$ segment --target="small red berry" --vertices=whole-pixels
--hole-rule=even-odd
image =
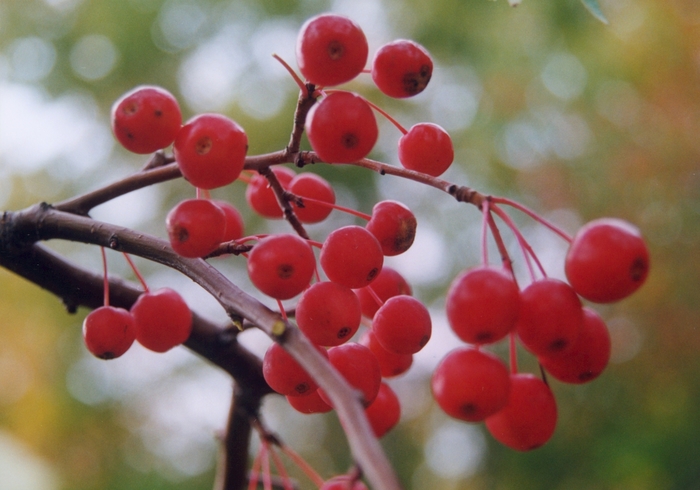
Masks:
[[[237,179],[243,168],[248,147],[248,140],[245,131],[234,121],[222,115],[216,114],[201,114],[191,119],[181,128],[176,137],[173,148],[175,158],[183,175],[193,186],[204,189],[211,189],[227,185]]]
[[[427,343],[431,336],[432,328],[431,317],[426,307],[418,300],[411,296],[401,295],[388,299],[379,309],[374,316],[372,324],[372,329],[378,342],[387,350],[399,354],[414,354],[421,350]]]
[[[432,123],[418,123],[410,128],[407,133],[400,138],[398,145],[398,151],[399,161],[405,168],[437,177],[444,173],[454,161],[454,151],[451,137],[442,127]]]
[[[366,157],[375,145],[378,137],[378,128],[375,116],[371,108],[361,96],[348,92],[332,92],[313,106],[307,116],[305,127],[310,144],[320,159],[328,163],[351,163]]]
[[[359,342],[369,348],[378,360],[382,377],[385,378],[394,377],[404,373],[410,368],[413,362],[413,354],[398,354],[387,350],[377,341],[375,336],[371,329],[365,331]]]
[[[511,387],[507,405],[500,411],[486,419],[487,428],[494,438],[503,444],[513,449],[521,451],[528,451],[542,446],[550,439],[554,432],[557,420],[557,409],[555,399],[550,389],[543,381],[531,374],[516,374],[511,376]]]
[[[244,237],[244,223],[243,218],[238,209],[227,201],[219,200],[212,200],[212,202],[218,206],[224,213],[225,219],[225,231],[221,242],[228,242]]]
[[[317,345],[328,346],[335,346],[347,342],[355,333],[359,327],[361,319],[361,313],[359,300],[352,290],[340,284],[323,280],[314,284],[304,291],[297,305],[295,315],[298,326],[311,342]]]
[[[182,117],[178,102],[171,93],[162,88],[154,86],[139,86],[123,95],[113,105],[111,111],[111,121],[112,129],[118,141],[129,151],[140,154],[147,154],[165,148],[173,142],[182,124]]]
[[[360,226],[350,225],[335,230],[328,235],[322,247],[319,259],[321,266],[330,280],[354,289],[366,286],[374,280],[382,269],[384,257],[379,243],[372,234]]]
[[[208,255],[222,243],[226,229],[226,218],[223,210],[209,199],[190,199],[181,202],[170,211],[166,218],[166,226],[171,245],[174,251],[184,257],[196,258]]]
[[[380,90],[386,95],[397,98],[404,98],[416,95],[425,89],[432,75],[433,67],[432,59],[424,47],[413,41],[400,39],[386,44],[377,51],[372,62],[372,79]]]
[[[185,301],[176,291],[168,288],[162,288],[154,292],[142,293],[130,309],[135,321],[136,333],[136,340],[145,347],[156,352],[164,352],[186,341],[191,333],[192,323],[192,313]]]
[[[83,322],[83,336],[86,347],[96,357],[107,360],[120,357],[128,350],[135,340],[135,332],[134,319],[130,312],[124,309],[110,306],[102,306],[88,313]]]
[[[317,389],[317,384],[301,365],[286,351],[278,343],[273,343],[266,352],[263,359],[263,376],[272,389],[283,395],[301,396],[310,394]],[[326,350],[322,348],[317,349],[327,358],[327,354]]]
[[[286,399],[293,408],[297,411],[304,414],[323,413],[331,412],[332,407],[323,400],[319,395],[318,390],[315,390],[309,394],[298,396],[293,396],[287,395]]]
[[[381,437],[391,430],[399,421],[401,411],[399,399],[390,386],[382,382],[377,396],[374,401],[364,410],[367,416],[374,433],[377,438]]]
[[[369,406],[375,399],[379,391],[381,380],[381,373],[378,361],[367,347],[358,343],[351,342],[329,349],[328,353],[330,362],[339,372],[350,385],[362,393],[365,407]],[[326,403],[332,405],[331,401],[320,387],[319,394]]]
[[[363,315],[371,319],[382,304],[391,297],[401,295],[412,295],[412,289],[408,283],[399,272],[387,266],[383,266],[379,274],[371,284],[355,291],[359,299]]]
[[[365,35],[358,25],[346,17],[334,14],[321,14],[306,21],[302,27],[298,36],[296,48],[297,63],[302,74],[310,83],[320,86],[332,86],[341,84],[351,80],[361,73],[367,63],[368,53],[368,45]]]
[[[283,217],[283,212],[278,202],[274,192],[270,186],[268,181],[262,174],[255,174],[246,187],[246,199],[251,208],[257,213],[262,216],[269,219],[279,219]],[[274,166],[272,170],[283,189],[288,189],[290,183],[297,174],[290,168],[281,166]]]
[[[576,292],[586,299],[599,303],[607,303],[621,300],[636,291],[645,281],[649,271],[650,263],[649,251],[638,228],[622,220],[609,218],[604,218],[589,222],[580,229],[574,237],[566,257],[565,270],[567,278]]]
[[[321,176],[308,172],[297,174],[289,185],[289,191],[304,201],[304,207],[299,207],[292,201],[292,207],[299,220],[303,223],[317,223],[322,221],[330,214],[333,209],[331,206],[327,206],[308,201],[302,198],[308,198],[326,202],[330,204],[335,204],[335,193],[329,182]]]
[[[371,218],[366,226],[367,230],[371,232],[379,241],[385,256],[393,256],[398,255],[408,250],[413,243],[416,234],[417,222],[415,216],[408,207],[399,202],[390,200],[386,200],[378,203],[373,207]]]

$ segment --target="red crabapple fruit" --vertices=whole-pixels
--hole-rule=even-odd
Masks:
[[[304,207],[299,207],[292,201],[292,207],[300,222],[309,224],[321,222],[333,211],[333,207],[308,201],[302,198],[313,199],[326,202],[330,204],[335,204],[335,193],[332,187],[328,181],[319,175],[308,172],[304,172],[295,176],[289,184],[289,191],[298,197],[304,200]]]
[[[430,123],[418,123],[410,128],[400,139],[398,145],[398,151],[399,161],[405,168],[437,177],[444,173],[454,161],[454,151],[451,138],[445,130],[436,124]]]
[[[183,175],[193,186],[204,189],[211,189],[221,187],[229,184],[238,178],[243,168],[248,147],[248,140],[245,131],[234,121],[222,115],[216,114],[201,114],[190,119],[181,129],[176,136],[173,149],[175,158]]]
[[[347,342],[355,333],[359,327],[361,319],[361,312],[359,300],[352,290],[340,284],[328,281],[322,281],[314,284],[303,292],[296,307],[295,317],[299,328],[313,344],[324,346],[335,346]]]
[[[320,159],[328,163],[351,163],[366,157],[375,145],[378,137],[378,128],[375,116],[370,106],[361,96],[348,92],[331,92],[312,107],[307,116],[305,127],[310,144]]]
[[[412,291],[411,287],[403,276],[393,268],[383,266],[379,274],[370,285],[354,290],[359,299],[363,315],[368,318],[373,318],[376,312],[385,301],[394,296],[403,295],[412,295]]]
[[[250,207],[258,214],[269,219],[279,219],[283,217],[283,212],[274,192],[270,186],[268,180],[262,174],[255,174],[246,187],[245,197]],[[297,174],[291,169],[283,166],[273,166],[272,170],[283,189],[288,189],[290,183]]]
[[[417,225],[417,221],[410,209],[403,204],[399,202],[391,200],[377,202],[373,208],[371,218],[366,226],[367,230],[371,232],[381,244],[383,252],[385,256],[393,256],[398,255],[408,250],[413,243],[415,237]]]
[[[308,82],[321,87],[338,85],[350,81],[362,72],[367,62],[368,54],[368,44],[364,33],[356,23],[344,16],[333,14],[321,14],[306,21],[303,25],[298,36],[296,48],[296,56],[299,69]]]
[[[372,62],[372,79],[380,90],[386,95],[397,98],[404,98],[416,95],[425,89],[432,75],[433,63],[429,54],[423,47],[414,41],[401,39],[386,44],[377,51]]]
[[[419,352],[427,343],[431,337],[432,327],[430,315],[426,307],[418,300],[411,296],[399,295],[388,299],[378,310],[374,316],[372,324],[372,330],[377,340],[386,350],[399,354],[413,354]]]
[[[586,223],[575,235],[566,256],[565,265],[566,276],[574,290],[584,298],[597,303],[607,303],[621,300],[636,291],[645,281],[649,271],[650,261],[649,252],[638,228],[622,220],[609,218],[603,218]]]
[[[331,412],[332,407],[323,400],[316,389],[312,392],[301,396],[293,396],[287,395],[286,398],[289,404],[297,411],[304,414],[323,413]]]
[[[293,396],[304,396],[310,394],[318,388],[317,384],[301,365],[286,351],[277,343],[273,343],[266,352],[263,359],[263,375],[269,386],[279,394]],[[325,349],[319,347],[318,350],[327,358],[327,353]]]
[[[378,360],[382,377],[387,378],[394,377],[404,373],[410,368],[413,362],[413,354],[398,354],[385,349],[376,339],[376,337],[371,329],[367,329],[360,338],[360,343],[369,348]]]
[[[328,235],[322,247],[319,259],[322,268],[330,280],[354,289],[360,288],[368,285],[375,279],[382,269],[384,257],[379,243],[373,235],[364,228],[354,225],[350,225],[335,230]]]
[[[557,409],[555,399],[549,387],[540,379],[530,374],[516,374],[511,376],[511,382],[510,395],[506,406],[500,411],[486,419],[487,428],[494,438],[503,444],[513,449],[521,451],[529,451],[543,445],[550,439],[554,432],[557,420]]]
[[[151,153],[169,146],[174,140],[183,123],[179,104],[172,94],[165,89],[155,86],[139,86],[120,97],[113,105],[111,111],[111,124],[113,132],[118,141],[129,151],[140,154]]]
[[[191,332],[192,324],[192,313],[185,301],[177,292],[169,288],[162,288],[154,292],[148,292],[141,294],[130,310],[135,320],[136,340],[143,346],[155,352],[165,352],[187,340]]]
[[[244,237],[244,222],[241,214],[236,207],[226,201],[220,200],[212,200],[212,202],[218,206],[224,213],[225,219],[225,231],[221,242],[228,242]]]
[[[282,300],[291,298],[301,293],[309,284],[315,270],[315,256],[308,242],[296,235],[290,234],[279,234],[266,237],[259,241],[249,253],[247,265],[249,276],[254,285],[262,292],[271,297]]]
[[[349,342],[328,350],[330,364],[341,374],[350,385],[362,393],[364,406],[368,406],[376,399],[381,383],[381,373],[378,361],[369,349],[363,345],[353,342]],[[332,405],[331,400],[320,387],[318,393],[327,404]]]
[[[135,339],[135,332],[134,319],[130,312],[124,309],[110,306],[102,306],[88,313],[83,322],[83,336],[86,347],[96,357],[107,360],[117,358],[124,354],[131,346]]]
[[[392,429],[399,421],[401,412],[399,399],[390,386],[382,382],[377,396],[373,402],[364,410],[376,437],[380,438]]]
[[[189,199],[178,203],[168,214],[166,218],[166,226],[171,245],[174,251],[184,257],[194,258],[206,256],[218,247],[222,242],[226,228],[226,218],[223,210],[211,200],[205,199]]]

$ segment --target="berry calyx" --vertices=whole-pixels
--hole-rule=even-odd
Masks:
[[[310,144],[320,159],[328,163],[351,163],[366,157],[375,145],[378,137],[378,128],[375,116],[370,106],[361,96],[348,92],[340,91],[331,93],[322,99],[312,107],[307,116],[305,127]]]
[[[201,114],[190,119],[181,129],[176,136],[173,149],[175,158],[183,175],[193,186],[204,189],[212,189],[227,185],[237,179],[243,168],[248,147],[248,140],[245,131],[234,121],[222,115],[216,114]]]
[[[366,227],[379,241],[385,256],[393,256],[401,254],[410,248],[415,238],[417,223],[415,216],[408,207],[399,202],[390,200],[377,202],[373,208],[371,218]]]
[[[460,347],[447,354],[434,371],[432,378],[431,385],[434,398],[442,409],[449,415],[460,420],[471,422],[481,421],[502,409],[508,401],[511,380],[508,370],[501,360],[492,354],[469,347]]]
[[[105,360],[117,358],[124,354],[131,346],[135,339],[135,332],[134,319],[130,312],[124,309],[110,306],[102,306],[88,313],[83,322],[83,339],[88,350],[97,357]]]
[[[316,283],[304,291],[297,304],[295,316],[298,326],[311,342],[317,345],[328,346],[337,346],[349,340],[359,328],[361,317],[359,300],[352,290],[338,283],[325,281]]]
[[[433,67],[432,59],[424,47],[413,41],[401,39],[384,45],[376,52],[372,62],[372,79],[379,89],[385,94],[391,97],[398,98],[411,97],[420,93],[425,89],[432,75]]]
[[[543,381],[531,374],[514,374],[511,378],[510,395],[506,406],[500,411],[486,419],[486,427],[496,440],[513,449],[521,451],[528,451],[540,447],[550,439],[554,432],[557,420],[557,409],[555,399],[550,389]]]
[[[192,313],[185,301],[177,292],[169,288],[162,288],[156,291],[141,294],[130,310],[134,318],[136,339],[141,345],[155,352],[165,352],[187,340],[191,332],[192,324]]]
[[[377,360],[369,349],[363,345],[353,342],[349,342],[328,350],[329,361],[339,372],[350,385],[362,393],[364,406],[368,406],[376,399],[381,383],[381,374],[379,364]],[[318,393],[324,401],[332,406],[332,402],[320,387]]]
[[[301,293],[309,284],[315,270],[315,256],[308,242],[296,235],[288,234],[279,234],[266,237],[259,241],[249,253],[247,265],[249,276],[254,285],[262,292],[273,298],[282,300],[291,298]]]
[[[370,232],[359,226],[351,225],[337,229],[330,233],[323,244],[319,259],[321,265],[329,280],[353,289],[361,288],[368,285],[375,279],[382,269],[384,257],[379,242]]]
[[[321,14],[306,21],[303,25],[298,36],[296,48],[296,56],[299,69],[308,82],[321,87],[338,85],[351,80],[361,73],[367,63],[368,53],[368,46],[366,38],[361,28],[354,22],[348,18],[337,14]]]
[[[335,204],[335,193],[332,187],[328,181],[322,177],[316,174],[307,172],[296,175],[289,184],[289,191],[298,197],[303,198],[308,198],[329,203],[330,204]],[[299,207],[292,201],[292,207],[299,220],[303,223],[317,223],[322,221],[333,211],[333,207],[304,200],[304,207]]]
[[[380,438],[388,432],[399,422],[401,410],[399,400],[395,392],[386,383],[382,382],[377,396],[373,402],[364,410],[367,416],[376,438]]]
[[[623,299],[637,290],[645,281],[649,271],[650,261],[649,252],[638,228],[622,220],[609,218],[603,218],[586,223],[575,235],[566,256],[565,270],[568,281],[577,293],[588,300],[599,303],[608,303]]]
[[[386,350],[399,354],[413,354],[421,350],[431,338],[432,326],[430,315],[426,307],[418,300],[411,296],[401,295],[389,299],[377,310],[372,323],[372,329],[377,340]]]
[[[175,252],[184,257],[196,258],[206,256],[218,247],[222,243],[226,229],[226,217],[222,208],[210,200],[204,199],[190,199],[181,202],[170,211],[166,218],[166,226],[171,246]]]
[[[118,141],[129,151],[140,154],[151,153],[169,146],[174,140],[182,124],[182,118],[179,104],[172,94],[163,88],[155,86],[139,86],[120,97],[113,105],[111,111],[111,124],[113,132]]]
[[[504,270],[491,267],[483,266],[466,271],[459,275],[452,283],[448,291],[446,302],[446,311],[449,323],[452,329],[461,340],[473,344],[485,344],[495,342],[503,338],[514,329],[518,317],[520,304],[520,292],[512,276]]]
[[[451,138],[447,132],[437,124],[429,123],[418,123],[410,128],[400,139],[398,145],[398,154],[399,160],[403,167],[436,177],[444,173],[454,161],[454,151]]]
[[[283,217],[283,212],[274,192],[270,186],[268,180],[262,174],[255,174],[247,185],[245,194],[247,202],[254,211],[265,218],[272,219],[279,219]],[[290,183],[297,174],[291,169],[283,166],[277,166],[270,168],[276,177],[283,189],[288,189]]]

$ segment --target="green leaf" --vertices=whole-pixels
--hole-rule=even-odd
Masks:
[[[607,19],[603,13],[597,0],[581,0],[584,5],[589,11],[592,15],[605,24],[609,23]]]

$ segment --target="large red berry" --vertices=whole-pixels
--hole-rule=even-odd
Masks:
[[[456,335],[463,341],[474,344],[483,344],[495,342],[503,338],[514,329],[519,312],[520,302],[520,291],[512,276],[504,270],[491,267],[483,266],[463,272],[452,283],[448,291],[446,302],[446,312],[449,323]]]
[[[336,346],[348,341],[358,329],[361,321],[361,313],[359,300],[352,290],[338,283],[325,281],[316,283],[304,291],[297,305],[295,316],[298,326],[311,342],[317,345],[328,346]]]
[[[408,283],[399,272],[387,266],[383,266],[379,274],[370,285],[354,290],[359,299],[363,315],[371,319],[382,304],[391,297],[401,295],[412,295],[412,289]]]
[[[533,282],[521,292],[520,313],[516,325],[517,333],[525,347],[537,356],[553,356],[562,355],[573,345],[580,333],[583,322],[583,313],[581,301],[569,285],[556,279],[548,278]]]
[[[271,297],[282,300],[291,298],[301,293],[309,284],[315,270],[315,256],[308,242],[296,235],[288,234],[271,235],[259,241],[249,253],[247,266],[250,279],[259,290]]]
[[[377,51],[372,62],[372,79],[380,90],[386,95],[397,98],[404,98],[416,95],[425,89],[432,75],[433,67],[432,59],[424,47],[413,41],[400,39],[386,44]]]
[[[342,284],[350,288],[360,288],[368,285],[375,279],[382,269],[384,257],[379,243],[372,234],[360,226],[350,225],[335,230],[328,235],[322,247],[319,259],[321,265],[329,280]]]
[[[413,354],[421,350],[431,338],[432,326],[430,315],[426,307],[418,300],[411,296],[401,295],[388,299],[379,309],[374,316],[372,324],[372,329],[378,342],[386,349],[397,354]]]
[[[135,329],[133,316],[127,310],[110,306],[102,306],[88,313],[83,322],[83,336],[86,347],[95,356],[102,359],[111,359],[119,357],[127,351],[135,340]]]
[[[382,246],[382,250],[385,256],[393,256],[398,255],[408,250],[413,243],[416,234],[417,222],[415,217],[408,207],[399,202],[390,200],[387,200],[378,202],[373,208],[371,218],[366,226],[367,230],[371,232],[378,240]]]
[[[226,218],[223,210],[209,199],[190,199],[181,202],[170,211],[166,218],[166,226],[171,246],[179,255],[192,258],[203,257],[209,254],[222,243],[226,229]]]
[[[176,291],[168,288],[162,288],[154,292],[142,293],[130,309],[135,321],[136,333],[136,340],[145,347],[156,352],[164,352],[186,341],[191,333],[192,323],[192,313],[185,301]]]
[[[323,413],[331,411],[332,407],[323,400],[319,394],[317,389],[312,392],[301,396],[293,396],[287,395],[286,399],[293,408],[297,411],[304,414]]]
[[[379,438],[383,436],[399,422],[401,410],[399,400],[397,396],[390,386],[382,382],[377,396],[372,404],[364,410],[376,437]]]
[[[216,114],[201,114],[189,120],[177,134],[174,144],[174,156],[183,175],[193,186],[204,189],[211,189],[227,185],[237,179],[243,168],[248,147],[248,140],[245,131],[234,121],[222,115]]]
[[[263,376],[272,389],[281,394],[295,396],[308,395],[317,389],[317,384],[301,365],[286,351],[278,343],[273,343],[267,350],[263,359]],[[326,350],[322,348],[317,349],[327,358],[327,354]]]
[[[437,177],[444,173],[454,161],[454,151],[451,137],[442,127],[432,123],[418,123],[410,128],[400,139],[398,145],[398,153],[399,161],[405,168]]]
[[[360,343],[368,347],[378,360],[382,377],[385,378],[394,377],[404,373],[410,368],[413,362],[413,354],[399,354],[386,350],[377,340],[371,328],[364,333],[360,339]]]
[[[556,426],[557,418],[557,409],[555,399],[549,387],[540,379],[530,374],[516,374],[511,377],[510,395],[507,404],[503,409],[486,419],[486,427],[496,440],[509,447],[521,451],[528,451],[544,445],[552,436]]]
[[[589,308],[583,307],[584,320],[580,334],[575,342],[565,355],[553,357],[539,357],[540,363],[552,376],[563,382],[577,384],[585,383],[598,377],[608,364],[611,352],[611,339],[606,325],[597,313]]]
[[[246,187],[246,199],[251,208],[257,213],[266,218],[271,219],[279,219],[283,217],[283,212],[281,207],[274,192],[270,186],[267,178],[260,174],[255,174]],[[287,167],[279,166],[274,166],[272,170],[283,189],[288,189],[290,183],[296,174],[293,170]]]
[[[339,372],[350,385],[362,393],[365,407],[369,406],[375,399],[379,391],[381,380],[381,374],[379,364],[377,360],[369,349],[363,345],[354,342],[351,342],[329,349],[328,353],[330,362]],[[331,401],[320,387],[319,394],[323,400],[332,405]]]
[[[306,21],[302,27],[298,36],[296,48],[296,56],[299,69],[308,82],[320,86],[334,86],[351,80],[361,73],[365,67],[368,56],[368,45],[365,35],[358,25],[346,17],[335,14],[321,14]]]
[[[621,300],[636,291],[645,281],[649,271],[650,261],[649,252],[639,230],[631,224],[619,219],[605,218],[589,222],[576,233],[566,256],[565,267],[566,275],[574,290],[583,297],[593,302],[606,303]]]
[[[244,222],[241,214],[236,207],[227,201],[219,200],[212,200],[224,213],[225,219],[225,230],[224,235],[222,238],[222,242],[229,242],[243,237],[244,231]]]
[[[321,204],[315,203],[303,198],[308,198],[329,203],[330,205],[335,204],[335,193],[329,182],[321,176],[308,172],[299,174],[293,178],[289,185],[289,191],[304,200],[304,207],[297,206],[293,201],[292,206],[299,220],[303,223],[315,223],[323,221],[331,212],[334,208]]]
[[[322,99],[312,107],[307,116],[305,127],[310,144],[320,159],[328,163],[351,163],[366,157],[375,145],[378,137],[378,128],[375,116],[371,108],[361,96],[348,92],[333,92]]]
[[[442,409],[449,415],[458,419],[470,422],[480,421],[502,409],[507,403],[510,390],[510,378],[507,368],[499,358],[487,352],[468,347],[460,347],[447,354],[434,371],[431,384],[434,398]]]
[[[182,124],[182,117],[178,102],[171,93],[162,88],[154,86],[139,86],[124,95],[113,104],[111,111],[111,125],[116,138],[127,150],[140,154],[146,154],[165,148],[173,142]]]

